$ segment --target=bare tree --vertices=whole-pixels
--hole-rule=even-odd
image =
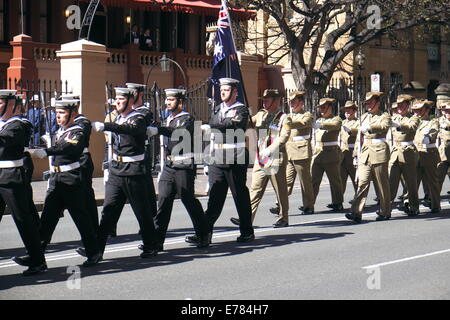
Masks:
[[[313,75],[320,75],[323,81],[317,90],[323,93],[334,72],[342,63],[346,56],[362,45],[382,35],[396,32],[427,24],[450,25],[450,2],[446,0],[313,0],[232,0],[228,3],[234,7],[245,8],[255,10],[262,10],[267,13],[275,20],[280,33],[284,37],[287,51],[290,56],[292,74],[297,87],[306,90],[313,86]],[[289,19],[293,12],[298,19]],[[319,49],[323,50],[322,56]],[[340,23],[336,23],[339,17]]]

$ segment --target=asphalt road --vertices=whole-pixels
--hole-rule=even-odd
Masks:
[[[427,208],[421,207],[422,214],[412,219],[394,208],[391,221],[376,222],[372,187],[362,225],[355,224],[345,219],[343,213],[332,213],[325,210],[330,197],[328,185],[323,185],[318,198],[315,215],[301,217],[297,208],[301,203],[300,193],[297,189],[290,199],[290,227],[278,229],[270,227],[276,217],[267,212],[276,199],[273,190],[267,190],[255,220],[256,241],[245,245],[234,242],[239,233],[237,228],[228,221],[236,212],[231,195],[227,200],[223,213],[216,225],[212,247],[200,250],[185,243],[183,238],[192,231],[191,223],[180,201],[176,200],[164,252],[151,259],[140,259],[138,247],[140,240],[137,222],[128,204],[125,208],[118,225],[118,237],[109,242],[101,264],[92,268],[80,268],[84,259],[73,251],[80,245],[79,236],[69,214],[60,220],[46,256],[49,269],[47,273],[33,277],[24,277],[20,274],[25,268],[16,265],[10,260],[11,256],[24,254],[21,241],[11,216],[5,216],[0,224],[0,300],[11,299],[25,300],[32,299],[76,299],[89,300],[93,299],[232,300],[362,299],[450,299],[450,278],[447,273],[450,262],[450,206],[445,195],[442,200],[442,213],[432,215]],[[347,202],[353,195],[352,186],[347,186],[345,209],[350,206]],[[450,189],[450,184],[446,181],[442,194]],[[206,208],[206,197],[200,200]]]

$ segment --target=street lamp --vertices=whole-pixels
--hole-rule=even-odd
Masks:
[[[358,104],[359,104],[361,100],[362,90],[362,80],[361,71],[364,70],[364,66],[366,59],[365,55],[362,53],[361,48],[360,48],[356,56],[355,57],[356,64],[358,69],[357,88],[357,92]]]
[[[162,57],[158,60],[156,64],[154,64],[147,74],[145,85],[147,86],[148,81],[151,73],[154,67],[158,65],[162,66],[161,67],[161,71],[164,72],[170,72],[170,63],[172,63],[176,65],[179,69],[180,70],[183,77],[184,83],[184,88],[187,89],[187,80],[186,75],[184,71],[180,65],[174,60],[170,58],[167,57],[165,53],[164,53]]]

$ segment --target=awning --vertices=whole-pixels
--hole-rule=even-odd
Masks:
[[[155,4],[150,0],[101,0],[100,2],[102,5],[114,7],[122,7],[142,10],[170,12],[179,12],[207,16],[217,17],[221,6],[221,0],[174,0],[171,4],[165,5],[163,0],[156,0],[159,4]],[[230,15],[237,20],[245,20],[254,19],[256,16],[256,11],[252,10],[238,9],[230,9]],[[81,1],[89,2],[89,0],[83,0]]]

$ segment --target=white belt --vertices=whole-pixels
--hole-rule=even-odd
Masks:
[[[193,153],[187,153],[187,154],[175,156],[169,156],[169,159],[172,161],[181,161],[191,159],[195,156],[194,155]]]
[[[386,142],[386,138],[373,138],[371,139],[370,139],[372,144],[378,144],[384,142]]]
[[[241,142],[239,143],[232,143],[218,144],[214,144],[214,149],[228,149],[241,148],[245,147],[245,142]]]
[[[8,160],[0,161],[0,168],[12,168],[19,167],[23,166],[23,159],[20,159],[16,160]]]
[[[338,141],[331,141],[329,142],[321,142],[322,146],[338,146],[338,144],[339,146]]]
[[[311,136],[310,135],[307,135],[303,136],[296,136],[292,137],[292,140],[295,141],[301,141],[306,140],[311,138]]]
[[[76,162],[66,165],[53,166],[52,164],[50,167],[50,171],[53,172],[59,173],[60,172],[66,172],[80,167],[80,163],[79,162]]]
[[[115,154],[113,154],[113,160],[124,163],[129,162],[135,162],[144,160],[145,155],[144,154],[133,156],[122,156]]]
[[[354,148],[355,146],[355,144],[348,144],[349,149],[350,148]]]
[[[412,141],[403,141],[399,143],[403,146],[409,146],[414,144],[414,142]]]
[[[430,144],[422,144],[422,146],[424,149],[435,148],[436,148],[436,144],[434,143]]]

